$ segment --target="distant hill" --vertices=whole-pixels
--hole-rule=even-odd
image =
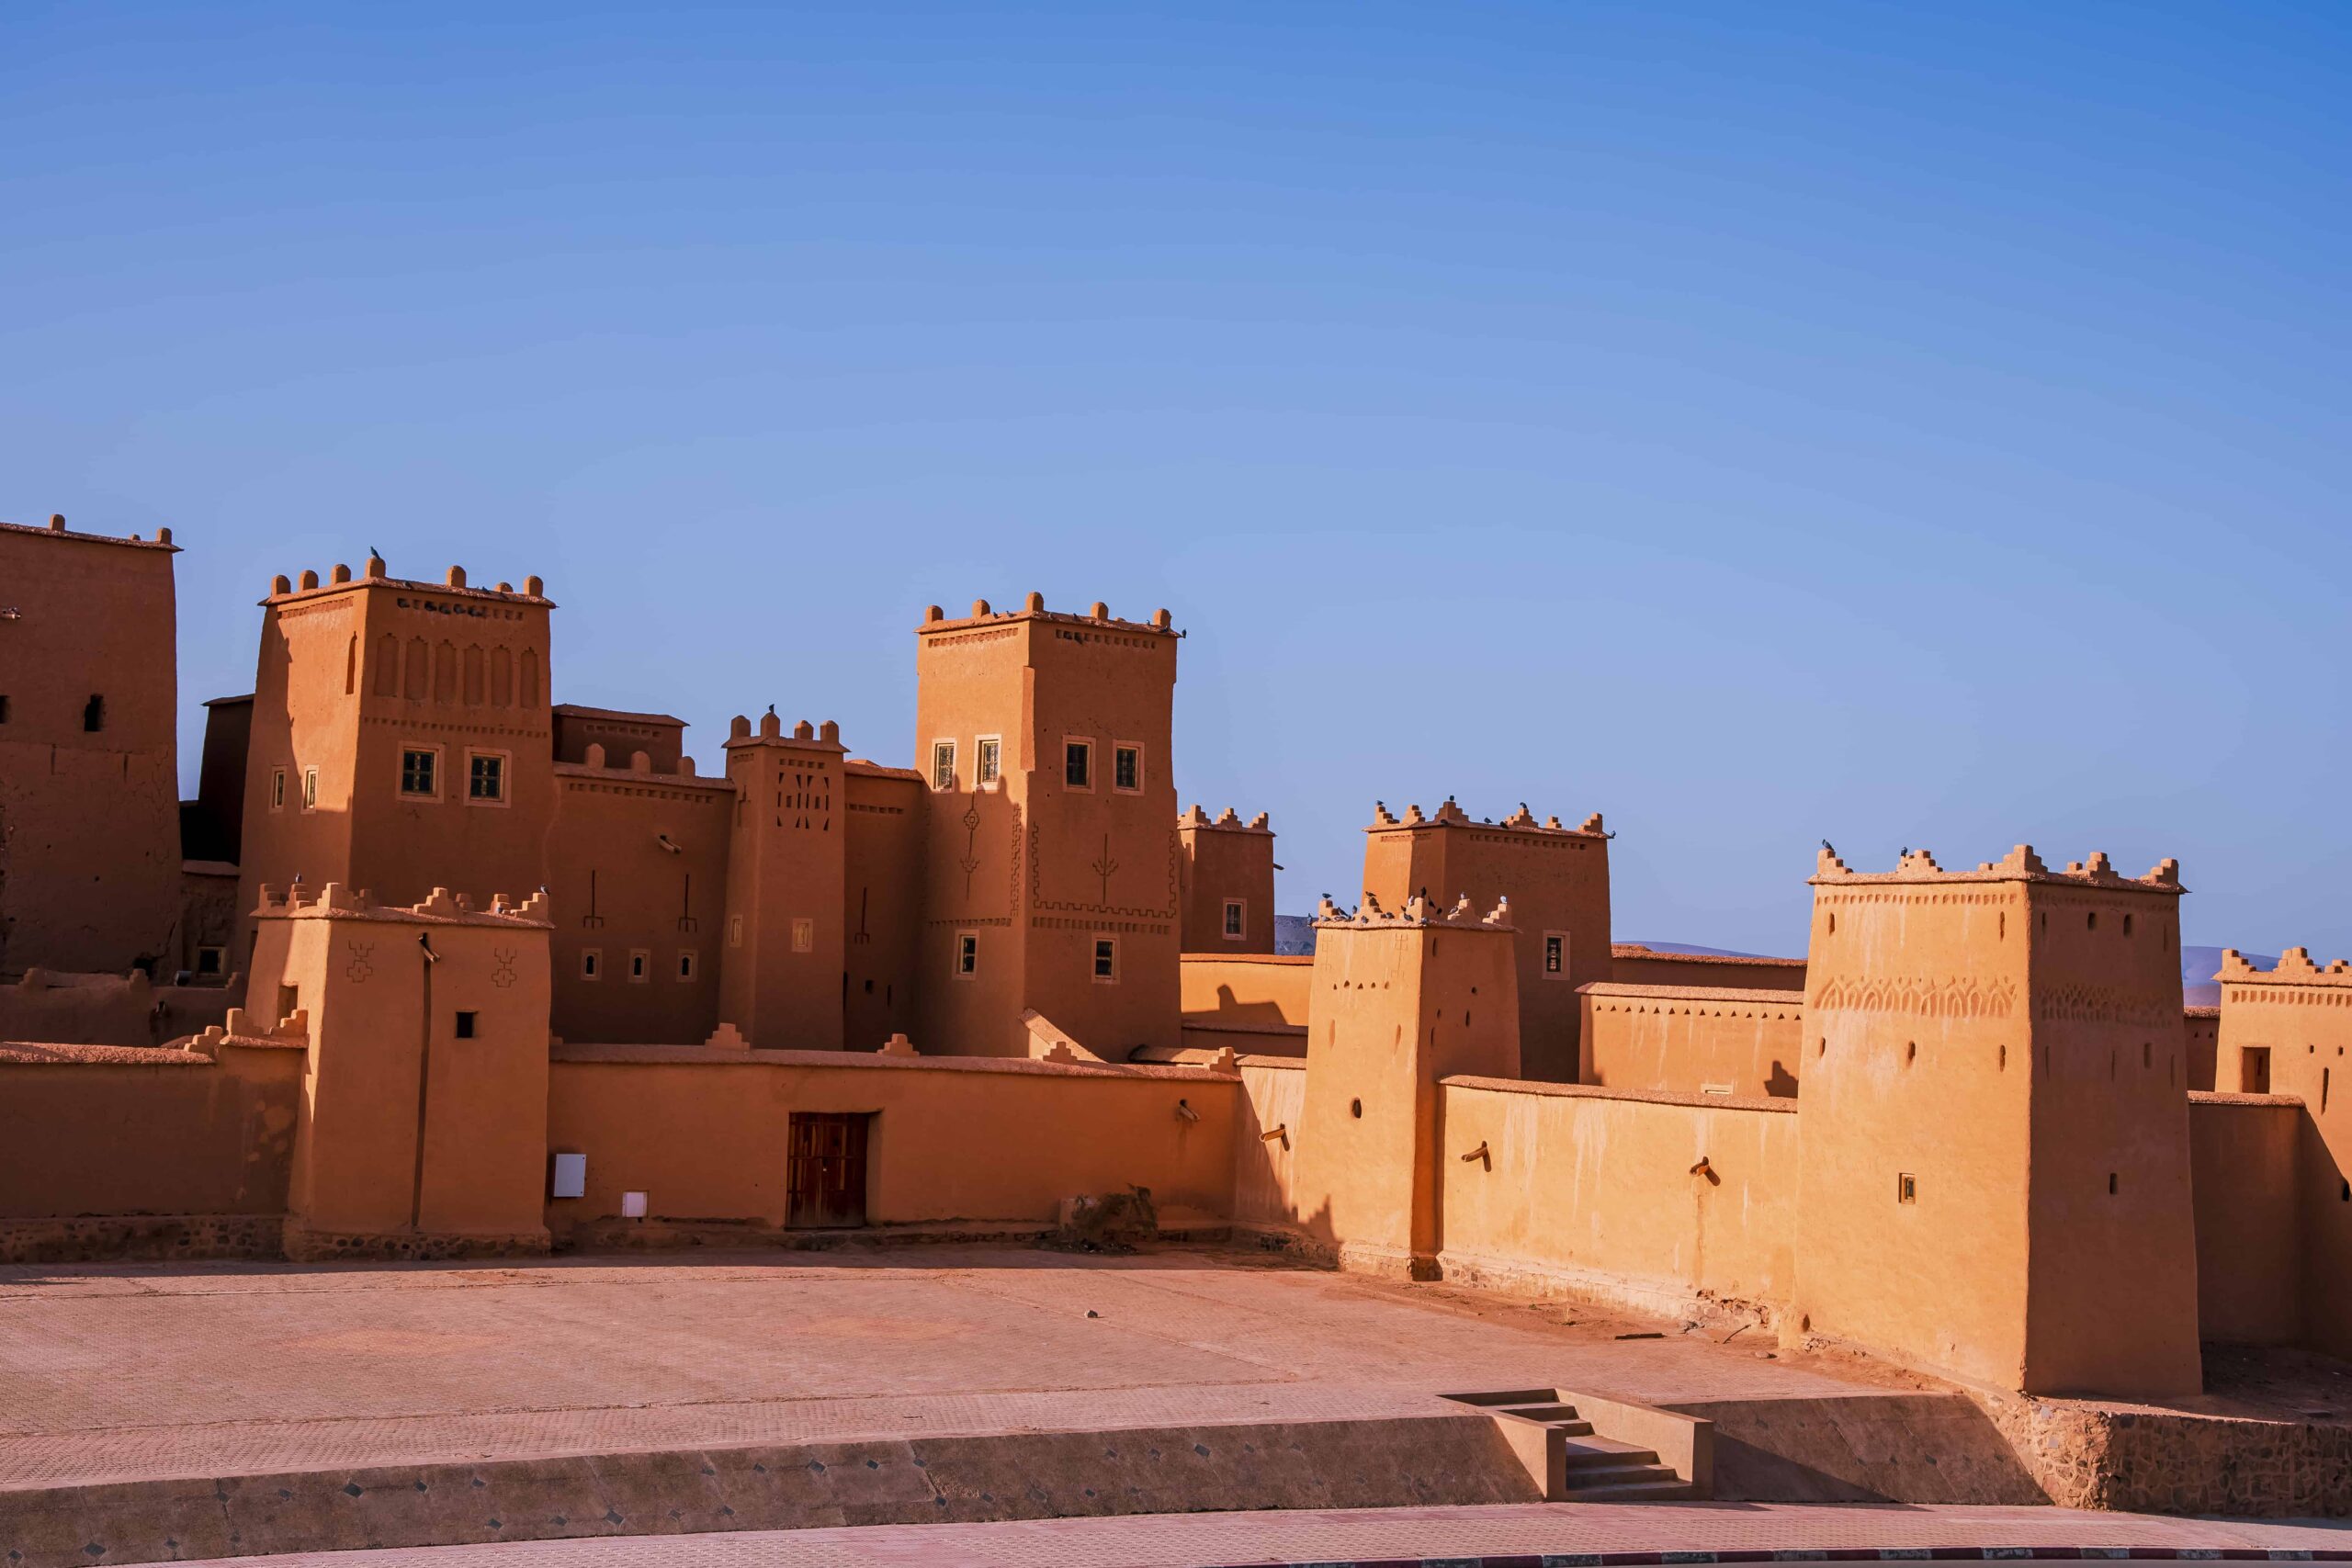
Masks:
[[[1275,919],[1275,952],[1279,954],[1310,955],[1315,952],[1316,944],[1312,917],[1283,915],[1276,915]]]

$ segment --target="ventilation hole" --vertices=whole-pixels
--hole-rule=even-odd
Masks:
[[[2007,1060],[2007,1048],[2005,1043],[1998,1048],[1998,1070],[2005,1070]]]
[[[2108,1179],[2108,1190],[2110,1196],[2118,1193],[2119,1182],[2117,1173],[2110,1172]]]
[[[2123,916],[2122,924],[2123,934],[2128,937],[2133,933],[2133,917],[2128,913]]]
[[[1906,1045],[1905,1065],[1909,1065],[1916,1060],[1917,1050],[1916,1042],[1907,1042]]]
[[[1351,1099],[1350,1108],[1351,1117],[1361,1119],[1363,1112],[1363,1103],[1360,1098]]]
[[[2098,914],[2094,911],[2086,914],[2086,929],[2095,931],[2097,928]]]

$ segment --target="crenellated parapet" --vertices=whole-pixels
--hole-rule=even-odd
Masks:
[[[384,558],[371,553],[357,576],[347,563],[334,563],[322,582],[319,570],[307,568],[292,578],[283,573],[274,575],[263,604],[270,606],[316,593],[332,593],[357,587],[514,602],[552,608],[552,602],[545,598],[543,579],[536,575],[526,576],[519,591],[511,581],[500,581],[492,588],[471,587],[465,567],[450,565],[440,582],[390,578]]]
[[[135,533],[126,537],[70,530],[63,515],[53,513],[45,526],[0,522],[0,530],[10,534],[147,548],[177,554],[177,547],[173,544],[173,531],[168,527],[159,528],[151,539]]]
[[[1094,601],[1083,614],[1047,611],[1042,593],[1033,591],[1025,595],[1020,611],[997,611],[987,599],[973,600],[967,616],[951,618],[939,604],[928,605],[917,634],[926,636],[1026,620],[1063,623],[1074,626],[1091,626],[1111,631],[1180,637],[1183,634],[1173,630],[1170,614],[1165,607],[1155,610],[1147,623],[1114,616],[1105,602]]]
[[[2167,857],[2141,877],[2128,878],[2116,872],[2105,852],[2094,852],[2082,861],[2069,863],[2063,871],[2052,871],[2030,845],[2017,844],[2003,860],[1980,862],[1973,870],[1946,870],[1927,849],[1905,849],[1894,870],[1885,873],[1855,873],[1826,841],[1817,852],[1813,886],[2009,882],[2026,882],[2177,895],[2186,891],[2179,880],[2179,861]]]
[[[1193,804],[1178,818],[1179,829],[1209,829],[1239,832],[1272,833],[1270,815],[1262,811],[1245,822],[1230,805],[1213,819],[1198,804]]]
[[[1541,836],[1607,839],[1601,814],[1594,811],[1576,829],[1566,829],[1557,815],[1548,816],[1539,822],[1525,802],[1519,803],[1518,809],[1498,822],[1491,818],[1473,818],[1449,795],[1433,814],[1425,815],[1418,804],[1408,804],[1401,817],[1390,810],[1384,802],[1375,802],[1374,818],[1364,829],[1369,833],[1383,833],[1405,829],[1454,827],[1506,830]]]
[[[313,889],[298,883],[287,887],[262,884],[254,917],[300,919],[331,919],[435,924],[552,928],[549,897],[544,888],[519,901],[502,892],[493,896],[487,908],[477,908],[466,896],[437,886],[425,900],[408,906],[386,906],[374,902],[367,889],[352,889],[334,881]]]
[[[2352,959],[2341,959],[2322,967],[2313,961],[2307,947],[2286,948],[2271,969],[2261,969],[2236,949],[2224,949],[2215,979],[2222,982],[2259,985],[2320,987],[2352,988]]]
[[[1399,911],[1392,912],[1384,908],[1375,895],[1367,890],[1360,906],[1351,912],[1341,908],[1326,894],[1321,897],[1314,922],[1317,929],[1355,929],[1441,926],[1469,927],[1505,931],[1513,931],[1509,897],[1500,897],[1492,908],[1481,913],[1467,894],[1461,895],[1450,907],[1417,895],[1407,899]]]

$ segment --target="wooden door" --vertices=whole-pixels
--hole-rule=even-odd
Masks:
[[[794,1227],[860,1226],[865,1224],[867,1149],[869,1113],[792,1113],[788,1119],[787,1224]]]

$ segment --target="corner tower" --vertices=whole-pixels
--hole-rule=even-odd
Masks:
[[[1148,624],[1114,618],[1099,601],[1084,615],[1050,613],[1034,592],[1019,612],[995,613],[984,600],[953,621],[933,605],[918,633],[918,764],[925,792],[925,912],[917,951],[918,1044],[932,1054],[1027,1055],[1023,1010],[1036,1010],[1102,1056],[1122,1060],[1134,1046],[1179,1043],[1180,853],[1170,757],[1178,634],[1162,609]]]
[[[728,879],[725,950],[720,986],[720,1020],[735,1024],[752,1045],[771,1049],[841,1050],[847,976],[843,921],[847,831],[843,746],[831,719],[818,729],[803,719],[787,737],[773,709],[760,719],[756,737],[748,717],[735,717],[726,747],[727,773],[736,787]]]
[[[1894,873],[1857,875],[1825,847],[1815,874],[1803,1077],[1798,1324],[1977,1382],[2031,1393],[2171,1395],[2201,1389],[2175,861],[2127,880],[2098,853],[2058,874],[2021,845],[2001,862],[1948,873],[1925,851],[1906,852]]]

